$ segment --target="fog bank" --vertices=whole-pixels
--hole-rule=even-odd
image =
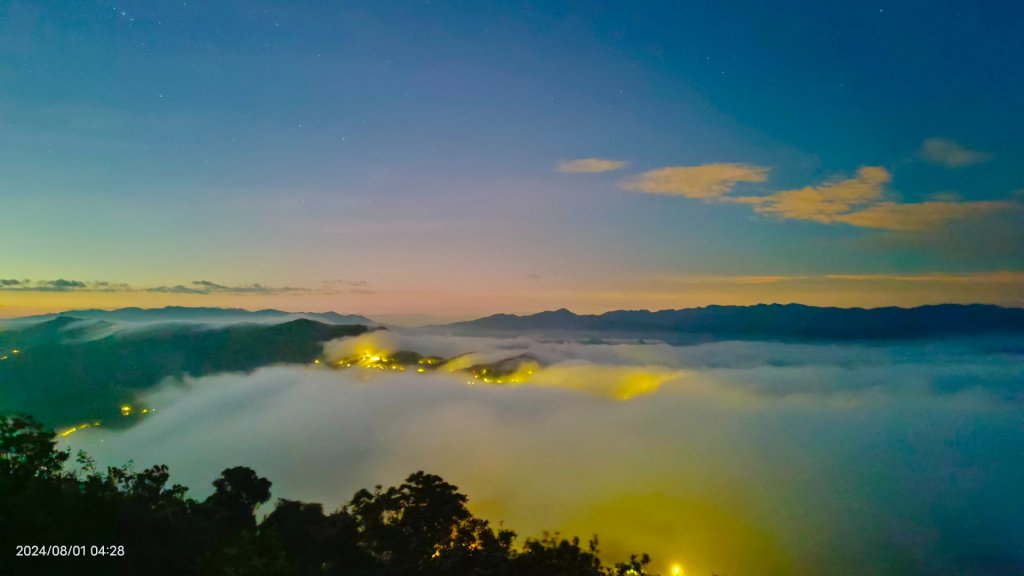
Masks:
[[[545,365],[528,382],[513,386],[468,385],[460,373],[399,373],[315,367],[273,367],[246,376],[226,374],[164,385],[146,401],[159,410],[128,431],[90,430],[70,437],[71,446],[89,451],[103,463],[170,464],[173,478],[205,496],[216,473],[229,466],[247,464],[272,480],[274,496],[323,502],[329,510],[343,504],[359,488],[396,482],[418,468],[439,474],[468,493],[473,511],[528,536],[549,528],[586,537],[597,532],[608,557],[648,550],[661,571],[676,561],[690,574],[1014,573],[1024,568],[1024,492],[1024,459],[1021,454],[1024,363],[1019,340],[927,342],[894,346],[810,345],[729,342],[688,347],[631,344],[599,345],[515,339],[429,337],[376,333],[327,344],[326,355],[344,356],[361,347],[442,355],[472,354],[493,360],[529,352]],[[641,393],[622,395],[622,387],[639,379],[646,384]]]

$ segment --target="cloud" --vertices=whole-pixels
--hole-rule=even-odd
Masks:
[[[85,281],[60,278],[53,280],[36,280],[0,279],[0,291],[43,292],[138,292],[203,295],[214,294],[287,294],[310,293],[315,291],[308,288],[284,286],[268,286],[257,283],[238,285],[226,285],[206,280],[194,281],[188,284],[166,285],[151,287],[140,287],[125,283],[106,281]],[[366,289],[354,288],[349,291],[355,293],[367,293]]]
[[[994,271],[987,272],[955,274],[832,274],[822,277],[828,280],[858,281],[911,282],[924,282],[981,284],[986,283],[1024,285],[1024,272],[1012,271]]]
[[[0,291],[47,292],[118,292],[132,290],[127,284],[104,281],[91,281],[69,280],[62,278],[52,280],[36,280],[0,279]]]
[[[144,289],[147,292],[185,294],[281,294],[310,292],[308,288],[290,287],[279,287],[267,286],[256,283],[232,286],[221,284],[206,280],[196,280],[187,285],[162,286]]]
[[[886,187],[892,180],[892,174],[885,167],[871,166],[861,167],[854,178],[839,179],[813,186],[759,195],[734,196],[730,194],[737,183],[765,181],[768,168],[739,164],[708,164],[689,167],[668,167],[644,173],[623,183],[624,189],[655,194],[677,195],[705,201],[748,205],[756,213],[782,220],[799,220],[827,224],[844,224],[864,228],[909,233],[940,229],[951,221],[977,218],[998,212],[1018,210],[1021,204],[1010,201],[960,201],[954,193],[947,192],[923,202],[903,203],[886,199]]]
[[[750,204],[755,212],[769,215],[784,219],[794,219],[828,223],[834,222],[838,216],[851,212],[855,208],[882,200],[882,187],[891,181],[891,176],[886,169],[878,167],[862,167],[855,178],[829,183],[819,186],[810,186],[800,189],[784,191],[765,196],[750,196],[723,199],[725,201]]]
[[[969,285],[979,287],[986,285],[999,285],[1024,286],[1024,271],[996,270],[987,272],[959,273],[884,274],[845,274],[795,275],[737,276],[707,275],[670,277],[672,281],[682,284],[702,284],[723,286],[740,285],[797,284],[814,287],[827,291],[830,285],[834,286],[838,283],[863,282],[879,284],[900,284]]]
[[[557,372],[535,386],[469,386],[453,374],[273,367],[249,375],[227,374],[170,384],[143,400],[159,411],[128,430],[98,428],[71,436],[63,443],[90,452],[101,465],[169,463],[174,480],[208,495],[210,479],[228,465],[247,464],[274,481],[274,496],[320,502],[334,510],[361,487],[394,483],[417,468],[438,473],[468,493],[473,512],[532,537],[545,529],[601,538],[602,551],[614,560],[631,551],[651,552],[658,572],[678,561],[689,574],[818,574],[825,561],[834,572],[927,574],[1000,572],[995,568],[1019,565],[1024,527],[1016,520],[1024,498],[1018,487],[1022,475],[1019,384],[1022,372],[1020,340],[918,342],[881,346],[731,342],[674,347],[658,344],[583,345],[578,343],[375,334],[355,343],[334,342],[336,348],[370,342],[437,353],[474,351],[477,355],[530,353],[581,373]],[[676,375],[624,403],[606,398],[604,381],[591,382],[590,377],[604,369],[609,381],[630,373]]]
[[[87,287],[86,283],[80,281],[60,279],[40,282],[40,284],[56,290],[69,290]]]
[[[368,282],[364,280],[335,279],[334,279],[332,280],[327,280],[323,282],[324,285],[333,286],[368,287]]]
[[[994,201],[960,202],[945,202],[932,201],[926,202],[901,204],[893,202],[882,202],[859,211],[836,215],[833,220],[860,227],[903,232],[918,232],[940,228],[950,221],[984,216],[998,211],[1016,209],[1015,203]]]
[[[161,286],[144,289],[144,291],[154,293],[183,294],[208,294],[209,292],[200,288],[196,288],[178,284],[179,285],[167,286]]]
[[[257,283],[231,286],[216,283],[206,280],[200,280],[192,282],[192,284],[210,293],[247,293],[270,294],[301,292],[308,292],[307,288],[291,287],[286,286],[282,287],[265,286]]]
[[[334,279],[322,281],[322,288],[316,292],[327,294],[337,294],[366,295],[378,293],[377,291],[370,288],[369,283],[365,280]]]
[[[600,173],[618,170],[627,166],[628,162],[624,161],[596,158],[587,158],[561,162],[556,169],[563,173]]]
[[[724,163],[715,163],[688,167],[668,167],[645,172],[623,183],[622,187],[627,190],[652,194],[675,195],[696,199],[715,200],[729,193],[737,183],[753,183],[766,181],[768,168],[744,164]]]
[[[981,163],[991,159],[989,154],[975,150],[968,149],[954,140],[941,138],[927,138],[923,143],[918,152],[918,157],[928,162],[951,168],[962,167]]]

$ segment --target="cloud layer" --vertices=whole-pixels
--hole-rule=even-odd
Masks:
[[[134,458],[138,466],[167,461],[175,478],[203,494],[220,468],[247,463],[273,480],[275,496],[321,501],[330,509],[348,499],[357,488],[394,482],[417,468],[438,472],[468,492],[475,512],[530,535],[546,528],[602,537],[602,547],[611,557],[639,549],[651,551],[661,572],[672,562],[682,563],[687,573],[770,574],[857,573],[948,574],[1004,572],[1024,561],[1019,545],[1024,533],[1019,517],[1024,466],[1019,457],[1022,362],[1020,341],[932,342],[895,346],[799,345],[770,343],[725,343],[675,348],[658,344],[585,345],[574,343],[401,335],[333,343],[328,352],[345,353],[363,346],[409,348],[436,354],[470,353],[484,359],[530,353],[554,370],[528,387],[469,385],[456,375],[272,367],[249,376],[227,375],[169,385],[146,401],[160,410],[137,427],[125,431],[93,430],[69,438],[107,465]],[[625,402],[606,392],[607,382],[627,381],[640,373],[658,384]],[[588,373],[558,373],[569,366]],[[605,381],[588,377],[605,372]]]

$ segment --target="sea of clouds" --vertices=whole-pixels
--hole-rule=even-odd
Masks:
[[[225,467],[247,464],[272,480],[274,496],[323,502],[328,510],[342,505],[358,488],[395,483],[417,469],[439,474],[469,494],[473,512],[530,536],[549,529],[588,537],[597,532],[605,555],[615,560],[633,551],[650,551],[659,571],[679,562],[688,574],[903,574],[1020,573],[1024,568],[1024,340],[991,338],[872,345],[727,342],[680,347],[633,343],[586,344],[526,338],[493,339],[376,332],[326,344],[327,360],[363,352],[409,350],[459,359],[464,366],[528,353],[543,365],[525,384],[489,385],[453,371],[426,373],[286,366],[165,383],[144,401],[158,410],[132,429],[93,429],[66,439],[71,448],[87,450],[103,464],[170,464],[173,480],[190,486],[197,498],[209,493],[211,480]]]

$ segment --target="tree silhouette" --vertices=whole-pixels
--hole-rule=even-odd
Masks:
[[[219,478],[213,481],[215,491],[204,503],[214,514],[217,519],[223,524],[222,528],[232,534],[244,530],[254,530],[256,526],[255,511],[262,504],[269,500],[271,482],[265,478],[259,477],[252,469],[242,466],[224,469]]]
[[[257,522],[256,510],[270,499],[271,482],[244,465],[226,469],[213,481],[214,491],[203,503],[187,498],[187,488],[170,484],[170,470],[161,464],[136,473],[129,464],[100,471],[86,454],[79,453],[74,470],[64,470],[70,454],[57,449],[53,433],[29,416],[0,417],[0,551],[0,574],[76,575],[81,574],[179,576],[646,576],[648,556],[632,556],[629,562],[608,566],[599,559],[596,536],[584,549],[577,538],[564,539],[555,534],[527,540],[521,548],[514,547],[515,532],[492,528],[486,520],[473,517],[467,507],[467,497],[438,476],[416,471],[398,486],[358,491],[349,503],[333,514],[325,514],[322,505],[282,499],[262,522]],[[72,558],[15,558],[15,546],[29,544],[84,545],[91,553]],[[122,554],[109,550],[108,545],[122,546]],[[104,554],[92,553],[100,545]]]

